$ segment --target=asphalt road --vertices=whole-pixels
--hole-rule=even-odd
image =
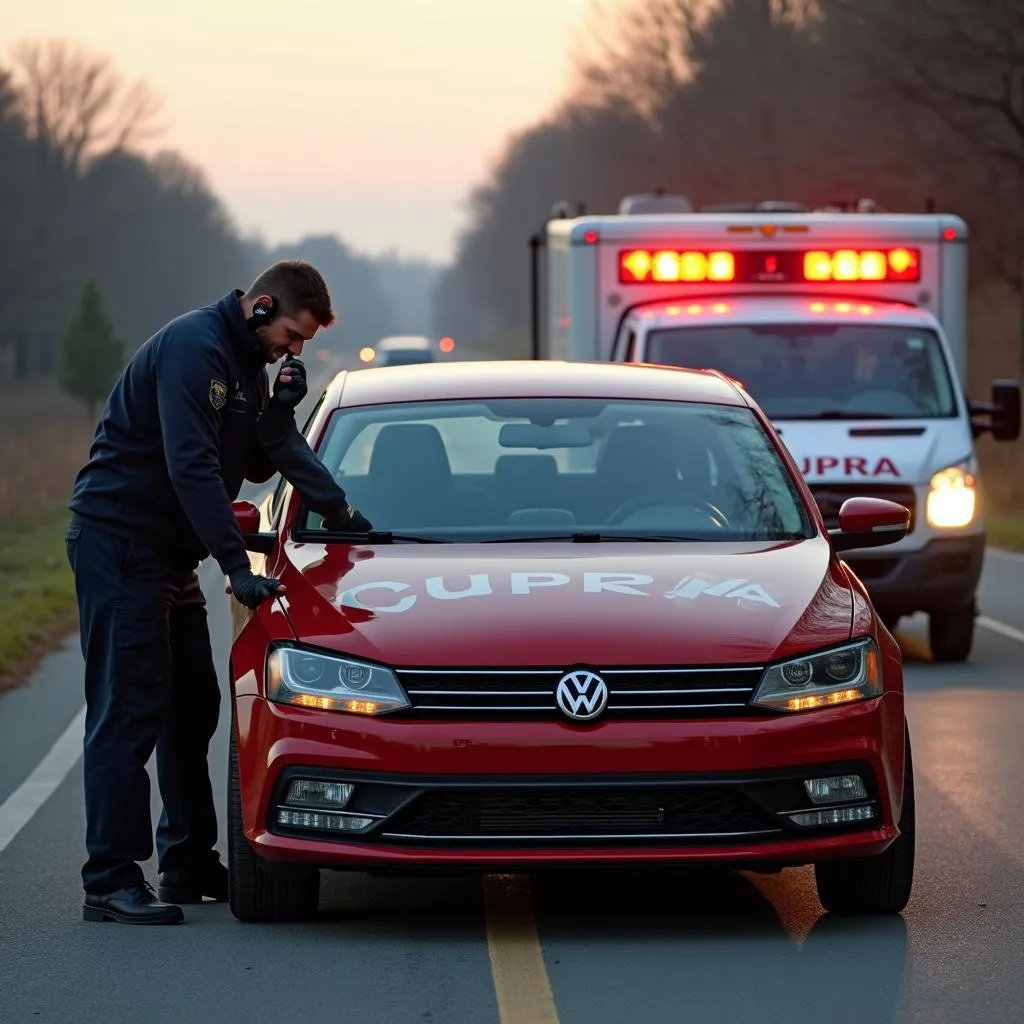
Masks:
[[[993,553],[987,560],[982,595],[983,621],[969,665],[929,665],[922,621],[904,622],[909,714],[915,748],[919,825],[915,891],[902,919],[848,921],[823,915],[808,868],[765,877],[741,874],[669,878],[615,874],[557,881],[533,878],[396,882],[327,874],[319,921],[298,926],[242,925],[223,904],[187,908],[187,923],[175,928],[102,927],[81,922],[80,878],[84,828],[80,750],[81,664],[74,639],[44,662],[30,686],[0,698],[0,1023],[40,1022],[324,1022],[464,1024],[645,1024],[905,1022],[1024,1022],[1024,773],[1020,740],[1024,727],[1024,559]],[[217,649],[224,663],[229,639],[229,617],[214,572],[204,576]],[[216,792],[225,793],[227,704],[213,754]]]

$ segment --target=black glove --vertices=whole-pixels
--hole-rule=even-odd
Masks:
[[[274,596],[282,587],[281,583],[276,579],[256,575],[247,567],[235,571],[229,577],[232,591],[235,597],[244,605],[249,608],[254,609],[263,601]]]
[[[342,513],[324,518],[324,528],[330,532],[353,533],[368,533],[374,528],[367,518],[358,511],[348,505]]]
[[[272,396],[274,401],[284,406],[292,409],[298,405],[306,395],[308,390],[305,367],[303,363],[289,354],[285,359],[274,383]],[[291,379],[287,382],[282,382],[281,375],[285,370],[289,370]]]

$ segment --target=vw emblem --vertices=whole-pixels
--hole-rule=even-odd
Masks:
[[[576,721],[586,721],[594,719],[604,711],[607,705],[609,694],[607,685],[601,677],[591,671],[577,670],[568,673],[562,677],[557,685],[555,696],[558,707],[567,717]]]

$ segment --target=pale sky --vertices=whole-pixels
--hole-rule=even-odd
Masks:
[[[569,56],[590,0],[120,0],[10,0],[0,21],[0,61],[18,39],[66,36],[108,54],[128,78],[145,77],[164,101],[160,117],[167,129],[160,141],[200,165],[244,232],[259,231],[269,243],[292,240],[307,232],[333,232],[366,254],[396,247],[403,254],[448,259],[463,217],[462,200],[498,156],[506,134],[545,114],[569,83]]]

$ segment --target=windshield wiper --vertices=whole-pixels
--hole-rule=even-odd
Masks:
[[[521,543],[569,541],[575,543],[596,543],[616,541],[633,542],[701,542],[708,538],[685,535],[642,535],[606,534],[591,532],[576,532],[564,534],[491,538],[480,543]]]
[[[371,531],[363,533],[337,532],[333,533],[325,531],[326,539],[333,541],[350,541],[356,543],[375,543],[379,544],[400,543],[418,543],[422,544],[437,543],[448,543],[445,539],[405,534],[388,531]]]

